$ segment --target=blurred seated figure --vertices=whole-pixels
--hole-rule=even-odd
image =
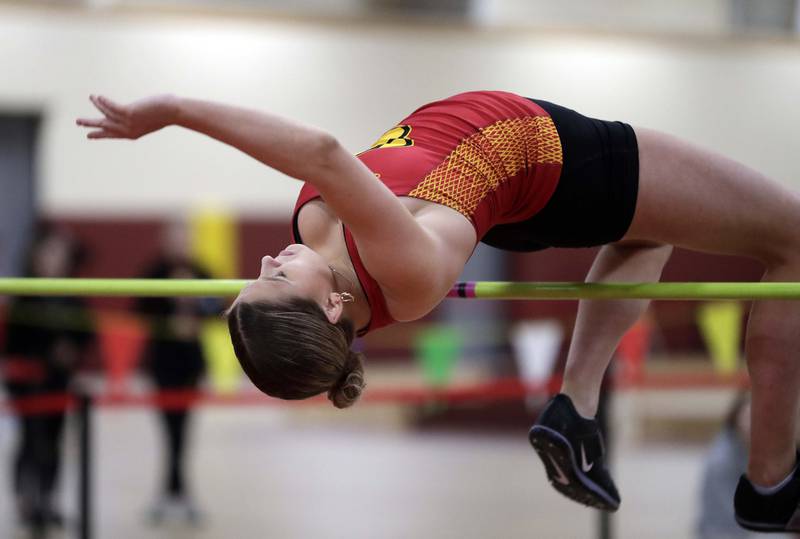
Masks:
[[[735,520],[733,505],[731,501],[740,477],[746,469],[749,449],[750,429],[750,392],[743,389],[735,398],[728,412],[723,428],[714,440],[705,457],[700,495],[700,511],[697,527],[697,539],[733,539],[762,537],[762,535],[744,529],[738,526]],[[793,536],[785,534],[770,534],[775,538],[788,538]]]
[[[197,390],[205,369],[205,361],[200,339],[201,325],[204,317],[220,313],[222,307],[218,300],[183,297],[171,298],[139,298],[136,311],[145,316],[149,330],[149,339],[144,351],[143,366],[158,391],[175,392],[185,391],[188,395]],[[150,511],[150,519],[155,525],[167,519],[177,519],[196,524],[200,522],[200,514],[189,493],[185,473],[185,460],[189,422],[192,402],[190,398],[179,405],[158,409],[164,431],[166,455],[161,493]],[[143,277],[158,279],[168,278],[185,279],[208,278],[208,274],[190,255],[188,230],[181,222],[166,226],[162,236],[161,252],[144,273]]]
[[[63,526],[63,518],[54,498],[61,460],[61,443],[65,418],[64,399],[42,399],[47,395],[58,394],[62,397],[68,391],[71,377],[77,366],[86,359],[94,340],[94,325],[86,304],[81,299],[61,297],[17,297],[10,301],[7,311],[5,348],[0,356],[0,370],[19,425],[19,441],[13,457],[13,485],[17,515],[21,526],[37,533],[44,533],[49,526]],[[65,231],[50,225],[42,225],[37,229],[27,258],[25,276],[53,278],[73,276],[83,256],[83,250],[74,238]],[[36,411],[37,406],[45,405],[48,409]]]

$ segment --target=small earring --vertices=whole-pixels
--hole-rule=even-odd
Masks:
[[[351,303],[355,301],[355,300],[354,296],[350,293],[346,292],[340,292],[339,295],[342,302],[343,303]]]

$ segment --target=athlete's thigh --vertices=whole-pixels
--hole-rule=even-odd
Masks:
[[[723,156],[702,149],[671,136],[648,129],[636,128],[640,162],[639,187],[635,214],[625,238],[662,242],[702,251],[749,256],[767,261],[783,257],[790,252],[798,253],[800,222],[800,198],[798,194],[743,165]]]

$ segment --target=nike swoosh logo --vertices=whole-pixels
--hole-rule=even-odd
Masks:
[[[547,455],[552,464],[556,471],[556,474],[554,478],[557,482],[563,485],[568,485],[570,481],[561,469],[555,459],[551,456]]]
[[[587,461],[585,452],[585,448],[583,444],[581,444],[581,467],[583,471],[585,473],[590,471],[593,467],[594,463],[588,463]]]

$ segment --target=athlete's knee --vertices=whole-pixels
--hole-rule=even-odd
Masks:
[[[642,240],[623,240],[608,245],[605,247],[612,249],[619,254],[628,257],[633,257],[646,256],[653,259],[663,260],[664,264],[668,260],[673,250],[673,246],[671,245],[658,242]]]
[[[775,213],[776,226],[771,227],[767,233],[762,234],[756,243],[757,256],[769,268],[774,268],[780,266],[792,266],[800,268],[800,234],[796,233],[800,226],[800,197],[795,193],[791,193],[790,200],[785,200],[781,203],[791,207]]]
[[[789,238],[777,240],[771,241],[768,239],[759,246],[755,256],[767,269],[767,273],[778,271],[783,272],[787,269],[796,268],[797,272],[797,277],[800,278],[800,240]]]

